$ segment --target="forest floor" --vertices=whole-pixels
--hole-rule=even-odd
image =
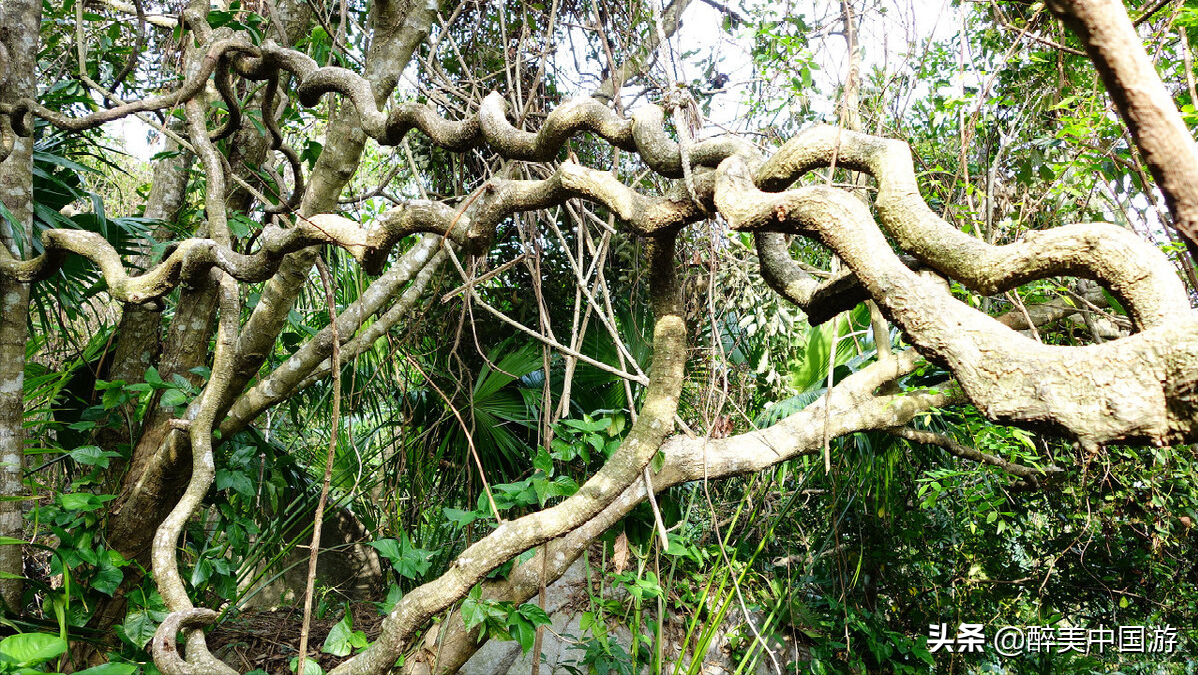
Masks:
[[[222,623],[208,635],[207,641],[211,652],[241,672],[260,669],[272,675],[289,675],[294,672],[289,663],[297,656],[302,626],[303,609],[299,606],[269,610],[251,610],[243,612],[236,618]],[[344,616],[341,612],[332,607],[324,619],[313,617],[309,634],[309,654],[326,672],[344,659],[324,652],[320,649],[331,630]],[[365,633],[368,640],[373,641],[378,637],[382,619],[375,603],[362,602],[349,605],[353,629]]]

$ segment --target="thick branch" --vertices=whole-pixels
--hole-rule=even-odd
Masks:
[[[1162,192],[1173,216],[1173,225],[1186,239],[1192,247],[1198,245],[1198,150],[1172,98],[1143,47],[1123,4],[1118,0],[1049,0],[1048,7],[1080,38]]]
[[[650,243],[650,281],[656,319],[654,331],[654,357],[645,401],[641,413],[625,440],[599,471],[572,496],[562,503],[516,520],[502,523],[490,534],[464,551],[442,577],[420,586],[402,599],[384,621],[381,636],[369,649],[332,671],[338,675],[378,673],[392,666],[410,636],[430,618],[453,604],[491,571],[523,551],[575,529],[608,507],[617,497],[636,481],[670,432],[682,385],[686,350],[685,339],[686,331],[675,271],[674,236],[666,235]]]
[[[1125,302],[1134,323],[1143,329],[1189,319],[1189,304],[1184,287],[1165,255],[1125,229],[1106,224],[1072,225],[1028,233],[1024,241],[1002,246],[989,245],[949,225],[933,213],[919,194],[908,144],[829,127],[816,127],[791,139],[756,172],[757,185],[770,192],[783,189],[808,170],[829,165],[835,156],[837,165],[871,174],[878,181],[877,210],[885,229],[897,239],[902,249],[937,271],[985,295],[1006,291],[1032,280],[1061,275],[1084,277],[1100,282]],[[768,230],[776,223],[788,219],[785,204],[779,203],[777,212],[762,211],[740,225],[747,230]]]
[[[784,235],[773,232],[757,231],[755,235],[755,245],[757,249],[762,279],[776,292],[799,307],[806,315],[810,325],[820,325],[870,299],[869,293],[849,268],[843,268],[823,281],[816,280],[791,257]],[[911,256],[900,256],[904,264],[916,271],[923,266]]]
[[[824,397],[766,430],[745,433],[717,440],[702,438],[696,439],[681,435],[672,437],[661,447],[666,461],[650,482],[657,493],[677,484],[704,479],[716,479],[756,472],[790,459],[821,451],[824,437],[835,437],[859,431],[880,430],[907,423],[922,411],[951,404],[959,396],[952,391],[908,392],[902,395],[876,395],[878,388],[914,370],[920,358],[910,349],[885,362],[877,362],[846,378]],[[548,543],[533,558],[512,570],[506,580],[488,583],[483,589],[486,597],[500,601],[525,602],[543,585],[557,580],[597,537],[607,530],[647,498],[646,482],[639,480],[625,490],[612,504],[580,527]],[[442,626],[435,673],[442,675],[455,673],[480,646],[478,632],[466,630],[458,613]]]
[[[33,130],[28,113],[32,113],[65,130],[83,131],[138,112],[167,109],[199,95],[213,70],[219,70],[218,89],[229,89],[223,75],[227,65],[251,80],[277,80],[280,70],[290,72],[297,80],[295,87],[301,105],[315,106],[323,95],[337,92],[349,100],[358,113],[363,132],[383,145],[398,145],[411,129],[418,128],[446,149],[459,151],[488,144],[507,159],[542,161],[553,159],[571,136],[589,130],[621,149],[638,152],[655,171],[672,178],[683,175],[678,145],[664,132],[661,109],[651,105],[637,112],[631,120],[618,117],[599,100],[585,98],[565,102],[549,114],[538,133],[519,131],[506,120],[504,98],[494,91],[484,99],[475,117],[455,122],[440,117],[431,107],[421,104],[402,104],[387,112],[379,108],[372,82],[343,67],[319,67],[308,55],[267,42],[258,48],[235,39],[215,40],[195,71],[176,92],[132,102],[79,118],[65,116],[28,99],[0,111],[11,120],[15,133],[28,136]],[[697,144],[690,152],[693,164],[713,166],[731,153],[751,151],[751,145],[730,136]],[[218,136],[235,131],[240,116],[235,100],[225,96],[231,114]]]
[[[172,675],[210,675],[214,672],[226,672],[228,667],[214,669],[212,664],[194,660],[188,661],[179,654],[176,642],[178,633],[186,629],[198,629],[214,623],[219,615],[214,610],[203,608],[186,609],[169,613],[156,630],[150,646],[155,656],[155,662],[160,671]]]
[[[984,247],[974,253],[1001,267],[1002,273],[980,278],[996,285],[1034,277],[1027,267],[1045,274],[1050,270],[1092,273],[1141,305],[1136,316],[1151,329],[1130,337],[1087,347],[1063,347],[1038,344],[956,300],[944,287],[909,270],[894,253],[864,204],[841,190],[817,185],[775,195],[756,190],[743,160],[733,157],[723,163],[716,190],[716,203],[737,229],[815,233],[852,269],[876,301],[922,353],[947,365],[973,402],[991,419],[1064,430],[1088,444],[1138,438],[1164,444],[1196,437],[1198,374],[1198,322],[1188,316],[1187,307],[1166,301],[1170,284],[1180,284],[1163,263],[1133,279],[1125,275],[1140,262],[1120,259],[1120,265],[1098,257],[1095,251],[1120,249],[1145,255],[1156,252],[1140,241],[1111,241],[1104,235],[1124,233],[1116,227],[1068,226],[1045,232],[1033,241],[1006,247]],[[936,223],[907,216],[894,205],[905,201],[882,174],[878,210],[896,238],[913,243],[922,260],[943,270],[980,272],[953,247],[953,234],[968,237],[950,228],[939,247],[925,227],[940,235]],[[867,170],[878,170],[866,161],[874,157],[841,149],[841,156]],[[1069,246],[1062,252],[1041,249],[1046,240]],[[921,201],[916,194],[907,196],[905,202]]]
[[[338,333],[347,344],[343,349],[347,360],[359,351],[348,344],[354,332],[368,317],[373,316],[388,302],[395,298],[409,281],[415,280],[411,287],[403,291],[401,299],[365,331],[370,337],[364,334],[353,339],[366,346],[370,345],[412,307],[444,259],[444,254],[436,251],[442,244],[438,238],[429,236],[405,253],[401,260],[367,288],[360,297],[337,317]],[[220,427],[223,437],[227,438],[244,428],[268,408],[290,397],[313,381],[314,373],[332,354],[332,328],[327,326],[272,372],[239,397],[227,414]],[[318,375],[329,373],[326,367]]]

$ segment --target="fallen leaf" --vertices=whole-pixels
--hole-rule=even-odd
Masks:
[[[613,561],[616,573],[620,575],[628,566],[630,555],[629,545],[626,533],[622,532],[617,538],[614,545],[614,550]]]

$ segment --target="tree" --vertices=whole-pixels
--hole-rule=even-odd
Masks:
[[[1198,331],[1186,286],[1164,253],[1123,227],[1094,223],[1045,228],[1004,245],[961,231],[923,201],[909,144],[861,132],[858,72],[850,70],[841,125],[808,128],[767,153],[737,136],[697,140],[692,122],[700,107],[686,84],[661,86],[662,102],[624,113],[619,91],[678,28],[687,1],[631,7],[627,18],[580,6],[520,7],[520,27],[464,3],[445,16],[436,5],[383,1],[331,11],[300,1],[218,9],[193,1],[176,21],[141,3],[73,4],[77,36],[57,32],[71,14],[44,16],[41,3],[6,0],[0,6],[0,111],[5,250],[0,266],[5,311],[0,323],[0,431],[4,495],[20,497],[26,420],[26,354],[50,324],[29,307],[76,308],[78,299],[37,295],[88,261],[121,315],[96,378],[104,400],[64,428],[88,437],[63,452],[120,485],[111,504],[71,501],[104,512],[108,562],[123,585],[87,619],[101,632],[124,620],[138,561],[148,569],[167,612],[149,645],[155,664],[166,675],[232,670],[209,653],[202,630],[218,613],[197,603],[178,565],[181,536],[199,516],[212,487],[238,480],[214,459],[270,410],[323,386],[333,399],[305,600],[310,615],[322,521],[342,438],[340,410],[347,361],[372,352],[391,329],[416,321],[417,306],[447,262],[476,334],[490,327],[542,343],[544,349],[505,358],[478,346],[488,369],[469,392],[444,390],[407,349],[387,352],[409,376],[424,376],[427,399],[449,410],[463,441],[443,441],[476,469],[483,503],[462,519],[495,518],[494,527],[395,603],[375,643],[337,667],[337,674],[376,674],[390,669],[432,619],[466,603],[525,603],[638,504],[675,485],[760,471],[798,456],[820,454],[829,472],[833,439],[883,429],[1001,469],[1034,487],[1060,469],[1020,464],[909,424],[931,410],[969,403],[989,422],[1065,436],[1095,455],[1111,444],[1195,443]],[[817,326],[868,301],[875,360],[838,378],[839,341],[858,331],[835,320],[817,379],[822,394],[766,429],[716,433],[725,399],[715,405],[709,429],[692,432],[678,413],[688,396],[688,339],[698,324],[683,292],[693,279],[679,257],[700,223],[718,223],[751,240],[763,281]],[[1050,4],[1092,59],[1187,246],[1197,244],[1198,162],[1191,134],[1120,3],[1088,0]],[[34,142],[66,131],[74,143],[113,121],[149,113],[167,139],[143,210],[153,235],[107,227],[98,210],[90,221],[39,208]],[[1124,309],[1133,334],[1097,344],[1043,344],[1022,301],[1003,322],[957,298],[952,287],[991,297],[1052,276],[1097,281],[1104,303]],[[555,421],[572,416],[570,387],[585,367],[619,377],[632,426],[577,491],[553,477]],[[420,190],[446,198],[409,199],[357,221],[335,213],[371,142],[401,149]],[[557,23],[567,16],[594,30],[581,40],[608,64],[594,97],[558,102],[565,85],[545,75]],[[441,624],[438,671],[453,672],[475,649],[487,623],[461,609]],[[502,470],[502,449],[528,449],[539,472],[533,502],[509,501],[485,479]],[[618,317],[610,284],[597,272],[614,237],[643,244],[645,261],[623,255],[628,275],[629,319]],[[512,266],[486,270],[488,257],[506,247],[532,259],[520,273],[535,298],[501,299],[484,285]],[[23,556],[13,544],[0,547],[5,605],[22,607]],[[636,301],[651,307],[651,366],[631,347]],[[87,34],[123,14],[137,18],[135,48]],[[549,208],[606,225],[599,245],[580,231],[563,234]],[[423,67],[421,102],[398,103],[393,94],[408,63]],[[291,314],[311,282],[331,319],[297,321]],[[792,250],[818,244],[836,261],[822,281]],[[21,501],[12,498],[0,513],[0,536],[24,539]],[[668,183],[623,182],[618,175],[630,155]],[[404,533],[382,554],[417,568],[425,562]],[[300,131],[325,100],[330,107],[323,143]],[[177,50],[177,77],[168,63],[141,64],[139,50],[148,43],[161,54]],[[603,324],[614,359],[585,338],[590,320]],[[645,27],[643,45],[611,28],[629,17]],[[35,56],[39,39],[70,47],[70,57]],[[858,55],[852,6],[841,13],[851,55]],[[730,330],[711,321],[704,329],[715,353]],[[499,70],[508,94],[478,96]],[[523,388],[505,406],[493,397],[519,380]],[[384,194],[393,172],[369,185],[368,199]],[[716,382],[728,369],[713,356],[704,366]],[[511,504],[545,507],[505,519]],[[834,169],[851,172],[848,189],[832,182]],[[535,430],[506,435],[493,431],[506,423]],[[61,402],[67,378],[59,378],[48,399]],[[574,322],[570,341],[553,336],[565,321]],[[486,582],[495,569],[514,561],[505,579]],[[897,327],[904,348],[894,350],[887,321]],[[830,167],[825,185],[800,181]],[[920,382],[929,370],[942,369],[944,382]],[[188,211],[188,194],[203,194],[202,207]],[[540,366],[541,390],[525,378]],[[454,53],[442,60],[429,37]],[[1033,337],[1009,328],[1020,317]],[[540,38],[531,15],[547,19]],[[861,198],[867,176],[877,194]],[[69,73],[72,87],[51,86]]]

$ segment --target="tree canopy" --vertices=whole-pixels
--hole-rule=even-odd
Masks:
[[[703,672],[715,652],[730,672],[1193,672],[1198,594],[1193,528],[1198,515],[1198,274],[1198,104],[1191,41],[1198,38],[1198,8],[1184,1],[1063,0],[906,6],[869,0],[826,4],[463,2],[271,0],[173,5],[146,0],[0,1],[0,599],[11,636],[0,641],[0,671],[162,675],[455,673],[488,641],[513,641],[535,672]],[[992,639],[1003,626],[1042,629],[1052,642],[1016,651],[944,649],[946,634],[975,623]],[[567,632],[546,609],[546,589],[584,560],[586,584]],[[1149,638],[1139,650],[1074,642],[1116,627],[1140,627]],[[237,642],[254,621],[271,623],[277,639]],[[542,659],[547,639],[571,646],[570,659]]]

